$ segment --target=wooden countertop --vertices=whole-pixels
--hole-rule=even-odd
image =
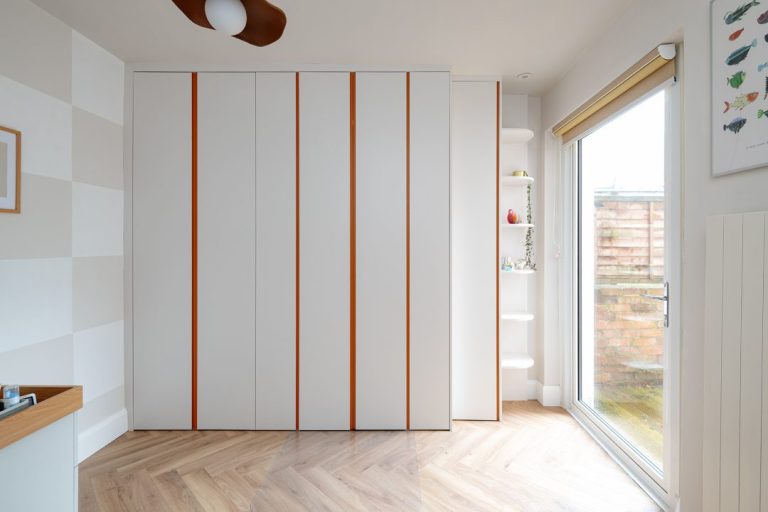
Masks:
[[[37,404],[7,418],[0,421],[0,450],[29,435],[82,408],[82,386],[20,386],[20,393],[24,395],[35,392],[37,399]]]

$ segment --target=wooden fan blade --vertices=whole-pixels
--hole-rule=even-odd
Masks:
[[[175,5],[187,16],[190,21],[204,28],[213,29],[213,28],[208,21],[205,12],[205,0],[172,0]]]
[[[284,12],[279,8],[273,5],[266,0],[244,0],[244,4],[247,14],[247,23],[243,31],[239,34],[233,36],[250,44],[261,47],[266,46],[280,39],[287,23],[287,18]]]
[[[287,21],[287,17],[283,11],[266,0],[242,0],[247,14],[247,23],[242,33],[232,36],[253,45],[263,47],[277,41],[283,34]],[[213,29],[207,19],[205,12],[205,0],[172,0],[175,5],[194,23],[204,28]]]

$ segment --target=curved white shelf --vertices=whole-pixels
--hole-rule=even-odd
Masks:
[[[518,313],[505,313],[501,315],[501,319],[504,320],[523,322],[533,321],[535,317],[534,314],[528,313],[516,312]]]
[[[525,224],[521,223],[517,224],[512,224],[506,223],[501,225],[504,227],[511,228],[532,228],[536,226],[533,224]]]
[[[520,270],[513,269],[511,270],[501,270],[502,275],[503,274],[511,274],[526,275],[530,275],[535,273],[535,270],[528,269]]]
[[[534,132],[531,130],[523,128],[501,128],[501,143],[504,144],[526,143],[534,137]]]
[[[534,183],[534,178],[527,176],[501,176],[501,185],[518,186],[523,186]]]
[[[520,369],[527,369],[534,366],[534,359],[527,354],[521,353],[505,353],[501,355],[501,368]]]

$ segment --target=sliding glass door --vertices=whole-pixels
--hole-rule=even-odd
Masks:
[[[577,405],[597,428],[662,486],[670,441],[668,424],[670,320],[669,282],[672,274],[667,244],[671,220],[667,186],[671,170],[669,154],[669,90],[662,90],[647,97],[605,122],[577,142],[578,174],[578,294]]]

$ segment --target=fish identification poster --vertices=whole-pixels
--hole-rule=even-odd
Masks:
[[[711,4],[712,112],[712,152],[713,174],[718,175],[747,170],[768,164],[768,0],[713,0]]]

